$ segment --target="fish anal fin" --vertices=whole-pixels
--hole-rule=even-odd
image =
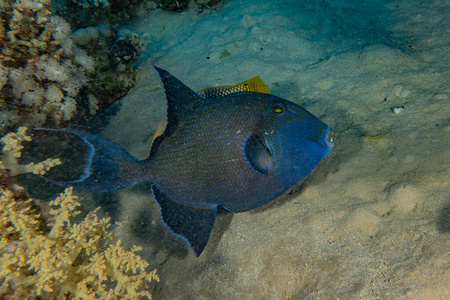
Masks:
[[[185,239],[194,252],[197,257],[201,254],[206,246],[215,221],[217,208],[213,208],[209,209],[189,207],[178,203],[172,200],[154,184],[152,190],[155,198],[161,209],[161,217],[164,222],[174,234]]]

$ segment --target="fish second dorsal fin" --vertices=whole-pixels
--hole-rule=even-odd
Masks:
[[[252,78],[240,83],[236,85],[236,87],[242,89],[242,91],[250,91],[264,93],[270,94],[271,92],[269,86],[258,76]]]

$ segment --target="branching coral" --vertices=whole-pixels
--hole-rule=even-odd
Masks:
[[[70,219],[81,212],[76,208],[80,205],[78,197],[74,196],[70,187],[59,197],[49,204],[53,207],[50,211],[52,223],[51,230],[47,235],[35,229],[39,220],[37,216],[29,213],[32,208],[29,201],[17,201],[10,190],[3,188],[0,201],[0,276],[3,280],[2,288],[4,293],[8,291],[17,299],[26,299],[39,296],[48,299],[64,299],[68,298],[91,299],[138,299],[143,296],[151,299],[151,294],[146,290],[151,282],[160,280],[155,270],[149,273],[145,270],[149,265],[135,252],[141,249],[135,246],[129,252],[121,246],[120,240],[116,240],[108,229],[110,225],[109,218],[99,218],[96,214],[97,210],[91,211],[82,222],[74,225]],[[15,249],[7,251],[7,245],[13,243]]]
[[[71,188],[66,189],[59,197],[50,202],[49,218],[46,225],[33,200],[29,198],[24,188],[20,187],[8,173],[1,161],[0,163],[0,298],[23,299],[39,298],[48,299],[139,299],[145,297],[151,300],[151,295],[148,291],[149,285],[154,281],[160,282],[155,270],[149,273],[145,270],[149,265],[136,252],[142,248],[134,246],[129,252],[121,246],[121,241],[116,239],[110,230],[110,218],[98,218],[97,213],[98,209],[91,211],[80,223],[74,223],[73,218],[79,214],[80,201]],[[7,151],[20,156],[21,147],[20,142],[30,139],[25,134],[25,129],[20,129],[17,134],[10,134],[3,140],[7,146]]]
[[[25,173],[30,173],[44,175],[48,170],[57,165],[61,164],[61,162],[58,158],[52,159],[47,159],[41,162],[37,163],[32,162],[27,165],[22,165],[16,160],[22,156],[21,151],[24,146],[20,144],[24,141],[31,141],[31,136],[26,134],[27,128],[25,127],[20,127],[16,133],[10,133],[1,138],[0,142],[4,144],[3,149],[3,157],[2,155],[3,164],[9,171],[12,176]]]

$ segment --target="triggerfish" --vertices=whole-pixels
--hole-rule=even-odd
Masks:
[[[85,167],[83,176],[77,180],[57,184],[92,191],[110,191],[128,187],[143,181],[149,182],[155,199],[160,206],[162,220],[174,234],[186,240],[198,257],[206,246],[214,224],[218,207],[237,213],[254,209],[278,197],[305,178],[329,152],[334,144],[327,138],[330,128],[305,109],[289,101],[270,94],[254,92],[241,92],[215,97],[201,97],[165,70],[155,67],[163,86],[168,106],[167,113],[168,124],[163,133],[154,140],[148,159],[139,160],[128,153],[120,146],[102,137],[86,132],[70,129],[57,129],[80,137],[89,147],[89,159]]]

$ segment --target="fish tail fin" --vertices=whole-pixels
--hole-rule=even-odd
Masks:
[[[81,131],[69,129],[37,129],[41,130],[57,131],[72,134],[83,140],[89,147],[89,155],[87,164],[84,167],[84,175],[77,180],[71,181],[60,181],[48,180],[60,186],[72,186],[76,189],[94,191],[111,191],[127,187],[133,185],[138,182],[146,180],[144,161],[140,161],[118,145],[102,137],[96,135]]]

